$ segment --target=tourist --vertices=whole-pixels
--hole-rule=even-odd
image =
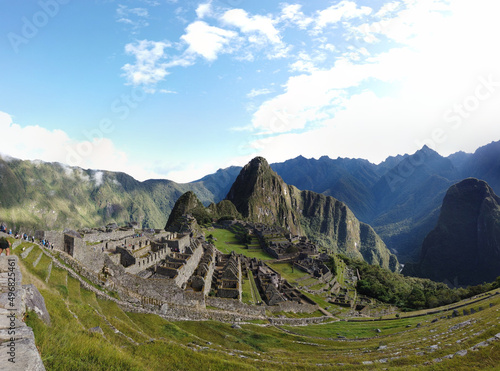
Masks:
[[[9,256],[10,254],[10,249],[11,245],[10,241],[6,238],[5,237],[1,237],[0,240],[0,250],[4,250],[6,251],[6,255]],[[1,255],[1,251],[0,253]]]

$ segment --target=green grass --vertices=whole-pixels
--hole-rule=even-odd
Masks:
[[[466,370],[497,369],[500,362],[500,341],[475,352],[469,351],[467,357],[458,357],[438,363],[432,363],[433,359],[467,349],[491,337],[500,332],[500,296],[494,296],[480,303],[467,303],[465,310],[476,309],[477,313],[464,316],[461,309],[459,318],[440,318],[452,313],[448,312],[419,317],[377,321],[335,322],[305,326],[271,326],[260,320],[250,324],[242,324],[240,329],[232,328],[231,324],[214,321],[170,321],[152,314],[126,312],[115,303],[100,298],[80,285],[79,281],[67,275],[64,270],[54,267],[48,283],[44,284],[42,272],[21,260],[24,270],[23,281],[38,283],[51,317],[51,325],[47,326],[39,320],[35,313],[29,312],[25,321],[33,328],[37,345],[47,370],[268,370],[291,370],[336,369],[340,362],[345,370],[376,369],[402,370],[423,368],[424,362],[431,362],[429,370]],[[470,319],[472,324],[454,331],[449,328]],[[100,326],[105,335],[90,333],[88,328]],[[323,298],[307,294],[321,305],[325,305]],[[429,346],[440,345],[435,352],[429,352]],[[375,362],[370,365],[362,365],[363,361]],[[376,363],[381,359],[388,359],[387,363]],[[387,346],[387,350],[378,350],[381,345]],[[348,339],[338,339],[339,335]]]
[[[251,282],[247,279],[242,279],[242,302],[248,304],[255,304],[256,302],[255,298],[253,294],[253,290],[251,284]]]
[[[291,284],[295,283],[297,279],[308,276],[309,274],[295,267],[290,263],[284,263],[286,264],[280,263],[266,262],[266,264],[279,273],[285,279]],[[314,283],[318,281],[314,279]]]
[[[262,260],[273,260],[274,258],[269,255],[261,249],[255,249],[251,250],[247,249],[245,245],[241,244],[236,237],[235,233],[231,231],[226,229],[221,229],[215,228],[205,232],[207,235],[211,234],[218,240],[213,243],[222,253],[227,254],[231,253],[231,251],[244,255],[251,258],[256,258]]]
[[[256,284],[255,281],[253,274],[250,270],[248,273],[248,278],[250,283],[252,287],[252,291],[255,299],[257,303],[261,303],[263,302]]]
[[[325,284],[320,282],[321,283],[318,283],[308,288],[311,290],[319,290],[325,287]]]

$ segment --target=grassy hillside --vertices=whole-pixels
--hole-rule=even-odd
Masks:
[[[0,219],[15,231],[22,226],[23,230],[36,229],[58,229],[100,226],[113,222],[124,224],[131,221],[137,221],[142,227],[163,228],[176,200],[184,193],[190,190],[195,192],[203,203],[207,205],[215,200],[212,192],[207,189],[202,182],[186,184],[179,184],[166,180],[151,180],[140,182],[123,173],[89,170],[68,167],[61,164],[14,160],[6,161],[0,158]]]
[[[341,365],[345,370],[377,369],[405,370],[415,365],[420,369],[446,370],[451,368],[459,370],[494,369],[500,362],[500,341],[494,336],[500,332],[500,295],[486,295],[482,301],[465,301],[456,318],[448,308],[434,310],[434,314],[418,313],[419,317],[411,317],[408,313],[399,318],[391,317],[379,319],[329,322],[324,324],[297,327],[250,324],[241,324],[241,328],[234,328],[231,324],[209,321],[198,322],[184,321],[169,321],[156,315],[126,312],[113,302],[99,298],[94,292],[84,289],[79,280],[70,276],[66,270],[55,267],[47,255],[39,259],[41,249],[36,245],[28,255],[20,259],[24,284],[34,283],[42,293],[51,316],[51,325],[47,326],[31,311],[25,320],[34,330],[36,342],[47,370],[250,370],[254,369],[305,370],[316,368],[333,369]],[[12,250],[19,256],[31,243],[23,243]],[[90,330],[97,327],[101,329],[102,333]]]

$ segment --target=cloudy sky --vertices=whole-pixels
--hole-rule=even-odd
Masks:
[[[309,158],[322,156],[364,158],[377,163],[392,155],[414,152],[426,144],[445,155],[461,150],[469,152],[500,137],[500,26],[497,0],[306,1],[232,0],[193,1],[169,0],[26,0],[20,1],[0,0],[0,154],[17,158],[55,161],[84,168],[124,171],[138,179],[165,178],[181,182],[191,181],[230,165],[242,165],[259,154],[274,163],[301,155]]]

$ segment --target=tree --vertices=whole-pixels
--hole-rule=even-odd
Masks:
[[[330,270],[333,276],[336,276],[337,272],[337,267],[335,259],[332,255],[329,259],[325,264]]]

